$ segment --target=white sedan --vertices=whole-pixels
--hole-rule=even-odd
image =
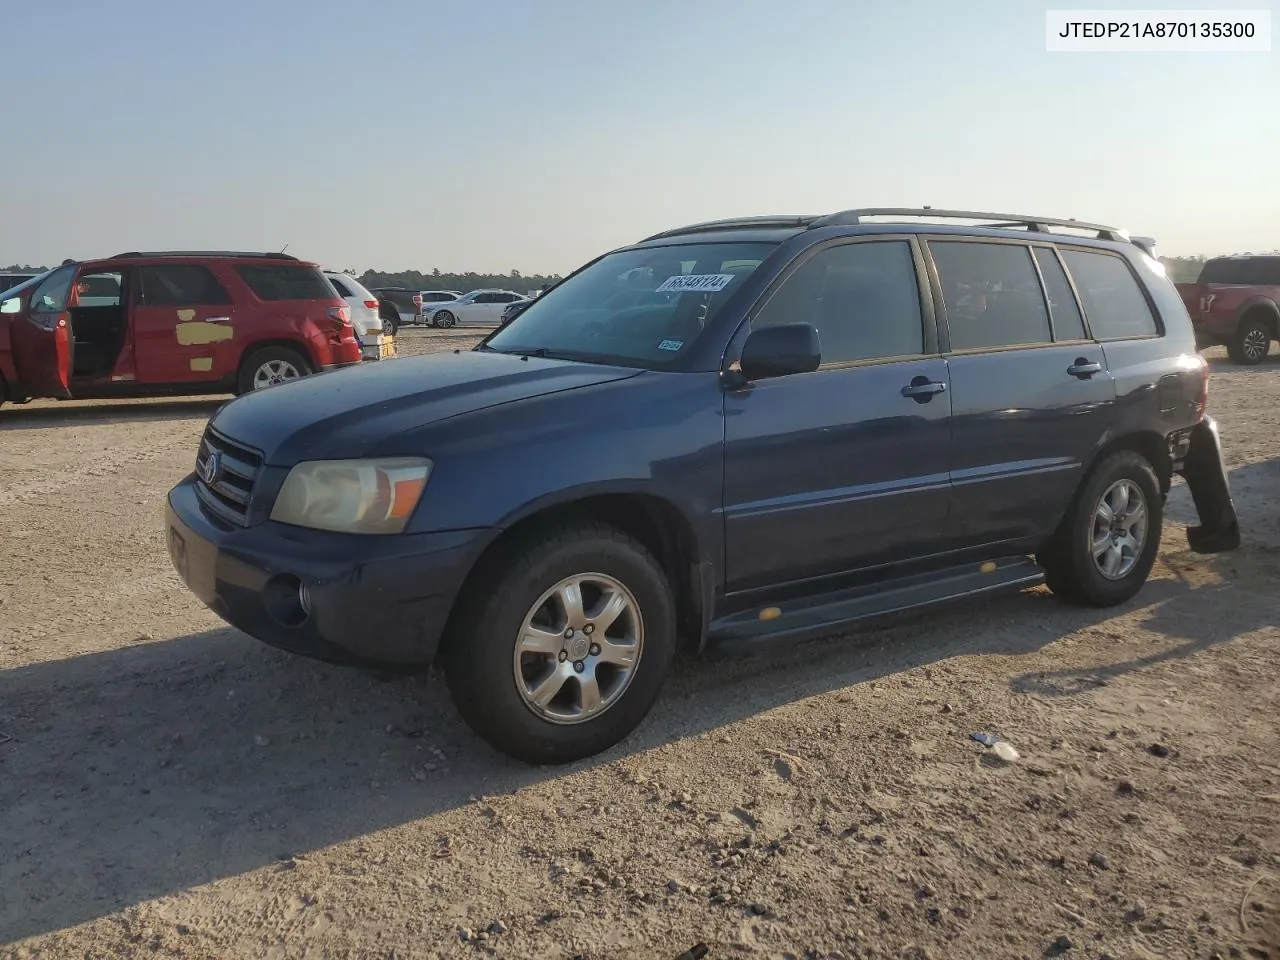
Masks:
[[[524,295],[507,290],[486,289],[474,290],[451,302],[434,304],[423,304],[424,318],[429,326],[449,328],[461,325],[497,326],[506,307],[514,302],[525,299]]]

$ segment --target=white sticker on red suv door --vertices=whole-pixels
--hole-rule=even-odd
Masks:
[[[735,274],[693,275],[673,275],[656,288],[656,292],[717,292],[723,290],[734,278]]]

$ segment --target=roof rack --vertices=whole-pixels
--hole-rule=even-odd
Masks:
[[[979,221],[975,226],[980,228],[1021,229],[1031,232],[1049,233],[1050,226],[1096,233],[1096,239],[1132,243],[1154,256],[1155,240],[1149,237],[1133,237],[1123,228],[1073,219],[931,208],[868,207],[851,209],[820,216],[763,216],[714,220],[667,230],[645,238],[642,242],[674,236],[733,229],[793,227],[803,229],[813,229],[832,226],[855,226],[863,224],[866,218],[961,220]]]
[[[108,259],[146,258],[181,257],[212,257],[268,259],[298,261],[296,257],[280,252],[203,251],[170,251],[148,252],[131,251],[114,255]]]
[[[787,215],[775,215],[724,219],[697,223],[678,228],[666,230],[645,238],[640,243],[671,236],[716,231],[721,229],[768,228],[797,227],[802,229],[820,218],[815,215],[809,216]]]
[[[920,208],[858,208],[842,211],[816,219],[809,225],[813,228],[832,226],[852,226],[861,224],[867,217],[958,219],[985,221],[977,225],[986,228],[1023,228],[1030,232],[1048,232],[1047,227],[1054,226],[1098,232],[1098,239],[1126,242],[1132,240],[1126,231],[1116,227],[1071,219],[958,210],[943,210],[924,207]]]

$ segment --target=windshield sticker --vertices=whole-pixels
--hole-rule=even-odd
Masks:
[[[663,339],[658,345],[658,350],[669,351],[679,351],[683,346],[685,341],[673,339]]]
[[[694,275],[673,275],[656,288],[656,292],[683,292],[687,291],[702,292],[719,292],[729,285],[734,278],[735,274]]]

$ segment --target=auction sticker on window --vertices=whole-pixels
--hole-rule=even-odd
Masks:
[[[656,288],[656,292],[719,292],[729,285],[734,278],[735,274],[723,274],[695,275],[691,274],[671,276]]]

